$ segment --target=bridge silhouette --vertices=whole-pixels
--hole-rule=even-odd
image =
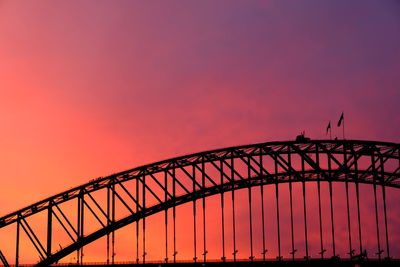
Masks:
[[[389,216],[399,214],[398,207],[387,208],[387,190],[400,188],[400,144],[384,142],[349,140],[301,140],[299,141],[273,142],[233,147],[198,153],[166,160],[128,170],[105,177],[101,177],[38,202],[0,218],[0,236],[3,229],[14,229],[13,239],[7,241],[14,249],[0,248],[0,258],[4,265],[20,266],[23,258],[21,247],[32,246],[39,260],[36,266],[46,266],[58,263],[72,254],[75,265],[85,264],[84,252],[85,246],[105,240],[104,264],[115,264],[116,231],[130,225],[134,226],[132,237],[132,264],[189,262],[196,263],[256,262],[281,261],[309,262],[326,259],[338,261],[396,261],[398,251],[392,255],[394,234],[390,233]],[[149,233],[148,220],[158,214],[160,219],[156,225],[157,231],[163,234],[157,238],[157,252],[149,259],[148,237]],[[177,235],[191,235],[191,241],[184,244],[186,258],[178,258]],[[176,226],[179,206],[187,206],[192,211],[181,214],[187,222],[184,230]],[[368,230],[363,225],[361,206],[367,198],[373,205],[368,210]],[[220,257],[214,260],[208,256],[210,247],[219,246]],[[238,215],[242,221],[244,213],[247,227],[246,236],[243,240],[243,227],[238,230]],[[219,244],[208,240],[207,231],[211,228],[219,237]],[[239,247],[245,247],[249,254],[244,258],[239,256]],[[215,217],[219,220],[210,226],[207,216]],[[362,194],[360,187],[367,187],[369,194]],[[341,201],[344,208],[338,208],[334,201]],[[237,212],[239,207],[247,211],[242,214]],[[59,238],[61,231],[67,238]],[[338,227],[338,220],[345,223]],[[284,217],[282,209],[288,211]],[[339,183],[341,194],[337,193]],[[208,199],[214,199],[212,206]]]

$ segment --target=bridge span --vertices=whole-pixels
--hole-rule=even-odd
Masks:
[[[0,218],[0,235],[8,237],[6,242],[0,243],[1,259],[4,265],[11,263],[18,267],[28,262],[23,258],[35,256],[35,266],[46,266],[63,262],[71,266],[84,264],[90,245],[99,244],[106,264],[116,264],[116,232],[132,227],[122,239],[132,261],[136,264],[150,264],[167,265],[171,264],[210,265],[217,264],[211,260],[217,254],[218,264],[242,264],[241,257],[254,265],[268,264],[277,266],[303,264],[353,264],[359,262],[364,266],[378,262],[389,265],[398,264],[400,233],[395,223],[400,221],[398,201],[396,197],[400,186],[400,145],[395,143],[353,140],[305,140],[301,141],[270,142],[226,148],[198,153],[166,160],[138,167],[105,177],[101,177],[38,202]],[[31,249],[29,253],[23,254],[27,247]],[[179,263],[188,259],[191,263]]]

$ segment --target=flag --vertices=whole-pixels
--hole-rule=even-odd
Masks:
[[[331,129],[331,125],[330,120],[326,130],[326,136],[328,133],[329,129]]]
[[[344,118],[344,116],[343,111],[341,115],[341,116],[337,124],[338,127],[340,127],[342,122]]]

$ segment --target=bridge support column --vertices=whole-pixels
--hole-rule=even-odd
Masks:
[[[291,236],[291,250],[290,254],[292,255],[292,259],[294,262],[296,251],[294,245],[294,240],[295,236],[294,231],[293,210],[293,200],[292,185],[292,181],[291,181],[293,178],[292,173],[291,156],[291,152],[290,154],[291,149],[292,148],[288,147],[288,153],[287,158],[288,156],[287,162],[289,178],[289,196],[290,216]]]
[[[164,214],[165,234],[165,262],[168,263],[168,208],[166,208]],[[164,199],[166,203],[168,199],[168,175],[166,171],[164,173],[164,191],[165,189],[164,195]]]
[[[194,262],[197,262],[197,221],[196,202],[196,198],[194,198],[193,203],[193,233],[194,257],[193,256]],[[195,184],[196,178],[196,169],[194,165],[193,166],[192,174],[193,176],[193,192],[197,191],[196,190],[195,188],[196,182]]]
[[[116,195],[115,188],[115,184],[111,185],[112,192],[111,199],[111,219],[113,224],[115,221],[115,215],[116,217],[115,210],[116,205],[115,198],[115,193]],[[115,231],[112,231],[111,236],[111,252],[112,254],[111,256],[112,262],[113,265],[115,261],[115,254],[116,256],[115,249]]]
[[[333,257],[336,257],[336,252],[335,235],[334,218],[334,211],[333,198],[333,194],[332,181],[329,181],[329,186],[330,204],[331,218],[331,222],[332,240],[332,247]]]
[[[176,263],[177,248],[176,245],[176,205],[174,205],[173,208],[173,251],[174,249],[173,256],[173,262]],[[175,171],[175,167],[173,170],[172,177],[173,181],[172,185],[174,204],[176,201],[176,182]]]
[[[107,190],[107,224],[107,228],[110,224],[110,188],[108,185]],[[106,237],[107,246],[106,250],[107,254],[107,261],[106,259],[107,266],[110,262],[110,235],[111,234],[107,233],[107,239]]]
[[[281,250],[280,229],[280,221],[279,202],[279,190],[278,181],[276,181],[275,186],[276,205],[276,210],[277,228],[277,233],[278,251],[278,260],[280,260],[282,259]],[[278,174],[278,165],[276,160],[274,161],[275,169],[275,174]],[[278,179],[278,177],[275,178]]]
[[[48,208],[48,213],[47,230],[47,256],[49,256],[51,255],[52,245],[52,207],[51,204]]]
[[[84,236],[84,209],[83,192],[80,192],[78,198],[78,206],[77,223],[77,227],[78,233],[77,237],[78,243]],[[81,248],[77,250],[77,264],[82,264],[83,262],[83,247],[81,247]]]
[[[386,192],[385,187],[386,186],[382,185],[382,192],[384,208],[384,214],[385,226],[386,244],[386,251],[387,257],[389,260],[390,256],[389,237],[388,233],[387,216],[386,199]]]
[[[221,258],[224,263],[226,261],[225,246],[225,217],[224,212],[225,214],[224,197],[224,192],[221,190],[221,230],[222,238],[221,236],[222,242],[222,256]],[[223,183],[223,175],[224,177],[223,168],[223,163],[224,162],[220,161],[220,184],[222,187]]]
[[[231,167],[230,165],[231,170],[232,188],[232,218],[233,236],[233,247],[234,251],[233,252],[233,257],[235,263],[236,261],[238,251],[236,247],[236,229],[235,210],[235,200],[234,183],[233,185],[234,179],[234,156],[232,151],[231,156]]]
[[[320,182],[318,179],[317,183],[318,199],[318,205],[319,213],[318,211],[319,216],[319,220],[320,236],[320,249],[321,251],[319,252],[321,256],[321,259],[324,259],[324,254],[326,250],[324,248],[323,242],[322,217],[321,197],[321,189]]]
[[[304,174],[303,175],[302,180],[303,178],[302,184],[303,202],[303,208],[304,224],[304,228],[305,244],[306,260],[309,260],[308,241],[308,234],[307,219],[307,215],[306,196],[306,190],[305,179]],[[302,157],[301,164],[302,172],[304,173],[305,167],[304,157]]]
[[[383,159],[384,158],[380,157],[381,165],[382,166],[381,169],[382,192],[384,208],[384,214],[385,226],[386,244],[387,255],[387,259],[390,259],[390,253],[389,238],[387,222],[387,218],[386,199],[386,192],[384,184],[384,164]],[[399,163],[398,170],[400,170],[400,149],[398,149],[399,160],[398,163]]]
[[[279,203],[279,187],[277,182],[275,186],[276,200],[276,206],[277,224],[277,232],[278,250],[278,258],[280,261],[282,257],[281,254],[281,247],[280,230],[280,220]]]
[[[348,254],[349,254],[351,260],[352,260],[353,252],[354,252],[352,246],[351,227],[351,221],[349,199],[349,185],[348,187],[349,179],[347,172],[345,175],[345,183],[346,199],[347,217],[348,237],[349,246],[349,250]],[[347,164],[347,160],[346,146],[343,146],[343,150],[344,164],[346,170],[349,171]],[[356,160],[355,154],[354,156],[355,160]]]
[[[373,174],[373,182],[374,200],[375,215],[376,223],[377,242],[377,245],[378,249],[377,253],[379,261],[381,261],[381,253],[382,253],[380,245],[380,232],[379,228],[378,209],[377,201],[376,182],[376,175],[377,177],[375,162],[374,155],[372,152],[371,157],[371,163]]]
[[[18,217],[16,227],[16,251],[15,262],[15,266],[18,267],[19,265],[19,253],[20,237],[20,219],[18,215]]]
[[[252,262],[254,258],[253,247],[253,233],[252,214],[252,189],[249,185],[248,192],[248,198],[249,216],[249,226],[250,244],[250,259]],[[249,180],[251,176],[251,166],[250,157],[248,157],[248,163],[247,161],[248,167],[248,171],[247,175]]]
[[[138,264],[140,259],[139,256],[139,220],[136,220],[136,263]],[[139,203],[140,197],[139,184],[139,180],[137,177],[136,182],[136,198],[138,201]],[[139,205],[136,205],[136,213],[140,212],[139,211]],[[112,263],[114,264],[114,260]],[[114,255],[114,252],[113,253]]]
[[[321,255],[321,259],[325,258],[324,257],[324,254],[326,250],[324,249],[323,238],[322,214],[321,199],[321,187],[320,182],[321,176],[320,176],[317,182],[318,202],[318,212],[319,220],[320,240],[320,250],[319,254]],[[317,166],[320,166],[319,147],[320,146],[316,145],[316,150],[315,154],[316,158],[316,162]]]
[[[292,187],[292,182],[289,182],[289,196],[290,208],[290,212],[291,230],[291,245],[292,251],[289,253],[293,256],[292,257],[293,262],[295,258],[295,254],[294,239],[294,230],[293,213],[293,204]]]
[[[266,259],[266,251],[267,253],[266,247],[265,240],[266,242],[265,231],[265,220],[264,201],[264,176],[263,157],[263,151],[261,147],[260,150],[259,160],[260,172],[260,176],[261,176],[263,180],[260,186],[261,209],[261,213],[262,233],[262,246],[263,250],[261,254],[263,255],[263,261],[267,260]]]
[[[146,247],[146,217],[144,217],[142,223],[142,244],[143,256],[142,254],[143,263],[146,263],[146,254],[147,256]],[[145,209],[146,203],[146,194],[145,181],[146,177],[147,176],[143,175],[142,186],[142,208]]]
[[[206,200],[204,196],[202,198],[202,204],[203,222],[203,261],[206,262],[207,260],[207,253],[208,253],[206,245]],[[202,157],[201,170],[202,168],[202,187],[205,188],[205,168],[204,157]]]
[[[360,254],[364,253],[363,252],[362,239],[362,235],[360,211],[359,194],[359,183],[360,182],[356,181],[356,194],[357,210],[358,226],[359,244]]]
[[[333,196],[332,179],[332,175],[331,156],[329,156],[328,159],[328,165],[329,179],[328,183],[329,187],[329,191],[330,207],[331,226],[332,242],[332,249],[333,257],[336,257],[336,252],[335,237],[334,218],[334,213]]]

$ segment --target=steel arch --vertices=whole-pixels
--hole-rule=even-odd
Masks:
[[[312,140],[301,142],[292,141],[280,142],[271,142],[213,150],[170,159],[92,180],[88,183],[66,191],[0,218],[0,228],[15,223],[22,228],[29,237],[36,248],[42,260],[38,265],[47,265],[56,262],[72,252],[78,250],[87,244],[120,228],[158,212],[192,201],[220,193],[258,185],[313,181],[332,181],[364,183],[400,188],[400,144],[383,142],[351,140]],[[131,210],[131,215],[114,222],[109,212],[104,213],[106,221],[98,231],[85,235],[83,229],[83,208],[92,209],[83,199],[92,198],[91,193],[104,189],[109,190],[114,197],[119,197],[113,187],[118,186],[124,189],[136,204]],[[57,209],[61,218],[62,213],[58,205],[76,198],[78,199],[78,217],[81,216],[74,231],[67,232],[71,237],[76,235],[74,242],[59,251],[52,253],[52,242],[51,225]],[[48,211],[47,230],[47,247],[43,245],[29,226],[25,219],[43,211]],[[131,180],[136,180],[142,187],[142,194],[152,194],[160,202],[151,206],[147,206],[144,199],[140,199],[139,194],[130,193],[122,184]],[[168,188],[168,181],[159,181],[154,177],[157,173],[162,173],[173,182],[174,186],[180,186],[186,193],[179,195]],[[152,189],[146,185],[146,178],[152,180],[165,192],[165,196],[157,196]],[[181,171],[193,183],[193,187],[188,189],[181,177],[174,176],[176,170]],[[206,165],[211,167],[220,172],[221,177],[213,177],[207,174]],[[238,168],[238,161],[246,170],[248,175],[243,175]],[[267,160],[272,169],[265,166]],[[200,177],[196,177],[196,172],[201,173]],[[293,161],[297,158],[297,164]]]

